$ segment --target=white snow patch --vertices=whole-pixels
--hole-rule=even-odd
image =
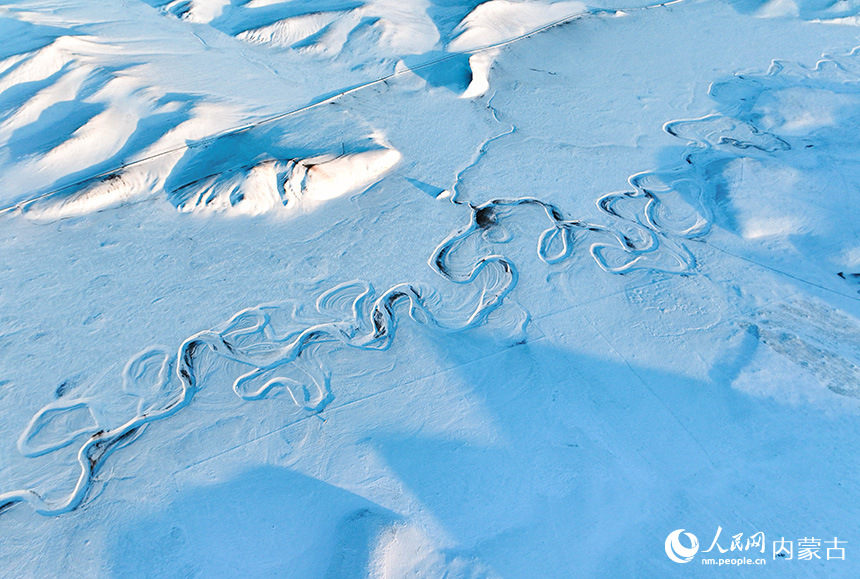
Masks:
[[[392,149],[379,149],[364,152],[344,155],[335,159],[318,163],[299,165],[307,168],[301,183],[301,197],[314,201],[324,201],[336,198],[370,185],[396,165],[401,158],[400,152]]]
[[[316,157],[297,161],[291,160],[265,160],[250,167],[233,170],[227,173],[215,174],[176,189],[171,195],[180,200],[175,202],[178,209],[184,212],[209,211],[256,215],[286,206],[290,209],[301,206],[309,208],[363,188],[373,183],[397,164],[401,157],[400,153],[394,149],[382,148],[358,153],[346,154],[339,157]]]
[[[490,88],[489,75],[492,66],[499,53],[499,49],[492,49],[471,55],[469,59],[469,63],[472,74],[472,78],[468,87],[461,96],[461,98],[474,98],[482,96]]]
[[[523,2],[508,0],[491,0],[476,7],[455,29],[456,37],[450,42],[448,49],[452,51],[469,51],[489,46],[512,39],[567,17],[587,11],[586,5],[576,1],[550,2]]]
[[[722,174],[726,182],[731,213],[737,223],[740,235],[747,239],[756,239],[775,236],[785,236],[801,232],[809,212],[805,204],[799,201],[794,190],[798,188],[800,178],[797,171],[789,167],[766,164],[752,158],[739,158],[730,162]]]
[[[235,37],[252,43],[267,44],[274,46],[288,47],[319,32],[343,14],[339,12],[319,12],[306,14],[284,19],[271,24],[247,30],[240,33]]]
[[[771,0],[765,4],[756,12],[756,16],[762,18],[798,17],[799,13],[799,9],[796,3],[792,0]]]
[[[153,183],[153,177],[144,172],[131,170],[113,174],[94,181],[79,191],[70,194],[58,193],[26,204],[21,210],[28,219],[35,221],[52,221],[60,219],[80,216],[123,204],[149,193]]]
[[[823,89],[816,89],[805,87],[794,87],[781,90],[766,92],[756,103],[756,110],[762,112],[761,127],[788,135],[804,135],[821,128],[835,125],[843,109],[849,107],[856,108],[858,103],[857,97],[837,94]]]
[[[481,4],[462,20],[455,30],[456,37],[449,43],[448,50],[454,52],[468,52],[484,48],[507,41],[560,20],[586,11],[586,6],[580,2],[568,1],[551,3],[545,2],[520,2],[508,0],[492,0]],[[499,52],[496,48],[471,55],[469,62],[472,72],[472,81],[461,98],[475,98],[485,94],[489,87],[489,72]]]

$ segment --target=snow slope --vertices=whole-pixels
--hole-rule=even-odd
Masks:
[[[853,441],[860,432],[860,247],[858,191],[860,68],[856,23],[860,7],[845,3],[680,1],[661,5],[528,1],[137,1],[115,4],[21,0],[0,10],[0,248],[0,574],[12,577],[652,577],[712,575],[701,560],[719,526],[725,548],[735,534],[765,533],[765,564],[718,571],[740,576],[855,576],[858,571],[858,455]],[[846,560],[773,560],[771,541],[809,537],[847,541]],[[677,528],[696,534],[701,550],[689,564],[673,563],[663,542]]]

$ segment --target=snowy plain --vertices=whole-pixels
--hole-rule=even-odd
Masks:
[[[0,8],[0,577],[566,578],[571,577],[856,577],[860,572],[860,225],[860,4],[851,0],[684,0],[665,4],[491,0],[124,0],[117,2],[22,0]],[[762,532],[765,564],[713,568],[701,562],[719,527],[721,549]],[[773,540],[845,540],[845,559],[786,560],[771,557]],[[698,536],[699,552],[688,564],[671,561],[664,541],[679,528]]]

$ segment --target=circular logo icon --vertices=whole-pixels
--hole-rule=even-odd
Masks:
[[[687,563],[691,561],[699,549],[699,544],[696,536],[691,533],[684,533],[684,529],[678,529],[668,535],[665,542],[665,550],[668,557],[673,561],[677,563]],[[692,546],[686,547],[681,544],[680,537],[682,533],[690,540]]]

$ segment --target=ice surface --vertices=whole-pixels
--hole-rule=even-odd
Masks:
[[[860,52],[855,48],[860,5],[842,1],[599,3],[528,1],[157,0],[104,4],[19,0],[0,9],[0,442],[0,575],[12,577],[662,577],[712,574],[699,559],[682,566],[665,557],[664,540],[678,528],[696,534],[703,551],[721,526],[725,548],[734,534],[766,533],[766,565],[719,570],[742,576],[857,576],[860,361],[860,165]],[[770,541],[808,537],[848,540],[846,560],[782,561],[771,558]]]

